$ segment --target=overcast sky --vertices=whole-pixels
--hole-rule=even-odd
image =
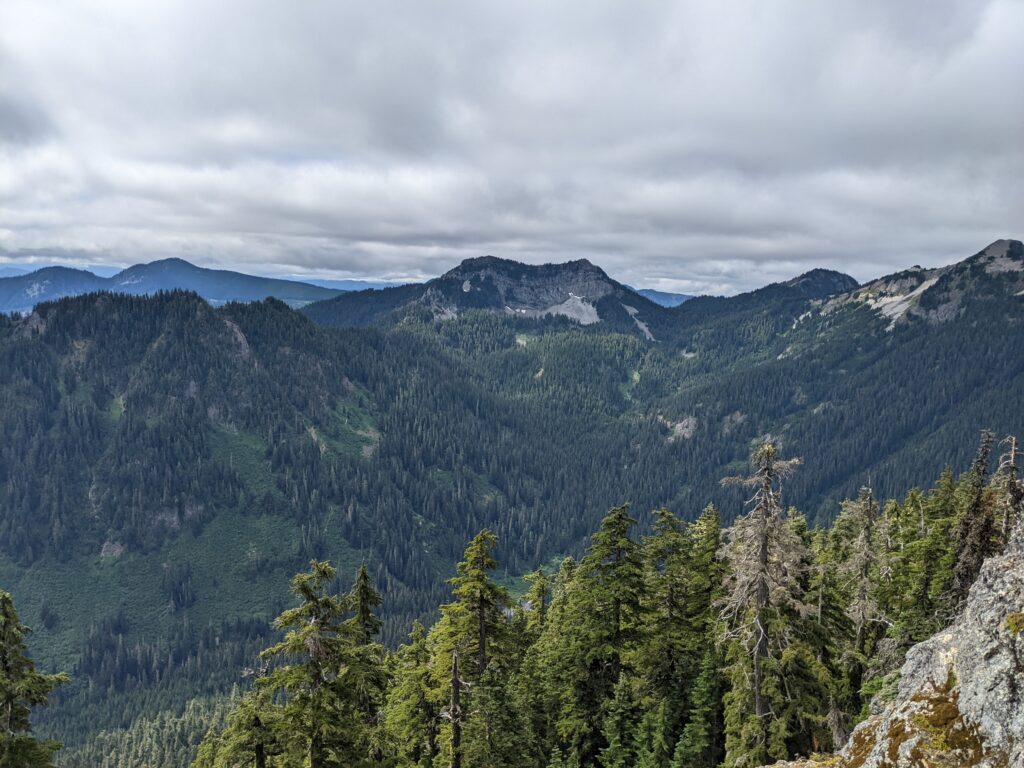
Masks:
[[[488,254],[538,263],[586,257],[628,284],[688,292],[734,293],[821,266],[843,270],[862,280],[918,263],[935,266],[968,256],[998,237],[1024,237],[1024,1],[678,2],[527,1],[405,2],[112,1],[0,1],[0,262],[39,252],[83,263],[126,264],[174,255],[202,264],[259,272],[416,279],[439,274],[467,257]]]

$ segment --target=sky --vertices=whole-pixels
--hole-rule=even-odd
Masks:
[[[120,0],[3,0],[0,4],[0,260],[123,265],[176,255],[202,265],[269,274],[418,280],[440,274],[467,257],[489,254],[534,263],[587,258],[626,284],[691,293],[736,293],[822,266],[865,280],[917,264],[935,266],[963,259],[999,237],[1024,237],[1024,4],[1021,0],[658,2],[584,0],[303,2]]]

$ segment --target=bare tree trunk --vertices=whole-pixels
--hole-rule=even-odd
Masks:
[[[762,525],[758,555],[758,566],[760,570],[760,579],[757,587],[755,625],[756,637],[753,658],[753,678],[755,714],[758,718],[761,731],[761,744],[768,744],[767,732],[769,709],[763,693],[764,674],[763,661],[769,654],[767,628],[765,624],[765,611],[769,603],[768,564],[769,556],[768,515],[772,513],[765,499],[765,508],[761,511]],[[771,494],[770,475],[765,482],[767,492]]]
[[[461,682],[459,674],[459,653],[457,649],[453,651],[453,661],[451,685],[452,690],[451,697],[451,714],[452,726],[451,747],[452,751],[450,768],[461,768],[461,713],[460,704]]]
[[[478,646],[477,671],[478,675],[482,675],[486,667],[487,659],[486,643],[487,639],[485,609],[481,598],[478,610]]]

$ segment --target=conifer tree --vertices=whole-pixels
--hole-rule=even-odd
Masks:
[[[844,502],[840,516],[834,527],[835,535],[846,539],[841,545],[846,550],[838,570],[845,583],[845,589],[849,595],[846,611],[853,632],[852,645],[845,659],[849,669],[850,692],[853,697],[853,709],[860,710],[860,691],[867,662],[874,645],[885,630],[888,620],[882,612],[876,594],[876,586],[880,575],[889,569],[885,551],[885,521],[881,516],[871,488],[862,488],[857,500]]]
[[[355,614],[349,621],[355,630],[354,639],[357,644],[364,645],[372,642],[379,632],[382,625],[382,621],[373,613],[374,609],[381,605],[381,598],[374,585],[364,562],[358,570],[356,579],[350,594],[350,601]]]
[[[527,615],[527,629],[535,638],[543,627],[551,598],[552,583],[549,575],[542,569],[538,569],[523,577],[529,586],[526,597]]]
[[[288,697],[281,711],[283,725],[296,741],[310,768],[324,768],[346,762],[356,762],[364,734],[362,724],[352,700],[352,691],[341,678],[341,672],[348,667],[353,658],[354,640],[351,628],[344,625],[342,620],[346,606],[340,598],[326,591],[337,575],[330,563],[313,560],[310,565],[310,571],[296,575],[292,581],[292,591],[300,600],[300,605],[284,611],[275,621],[275,626],[286,631],[284,640],[262,652],[264,658],[282,662],[256,683]]]
[[[69,680],[65,674],[44,674],[37,672],[27,652],[26,638],[30,630],[21,623],[14,606],[12,597],[7,591],[0,591],[0,721],[2,725],[0,732],[0,768],[47,768],[53,765],[53,755],[62,745],[53,741],[36,739],[31,735],[30,712],[33,707],[45,705],[51,692]]]
[[[389,690],[385,713],[385,723],[390,736],[397,745],[399,764],[421,768],[432,768],[438,755],[439,721],[442,705],[440,692],[431,676],[430,665],[431,660],[426,631],[418,620],[413,626],[408,643],[399,648],[393,686]]]
[[[961,479],[958,490],[959,500],[958,518],[953,541],[953,565],[949,588],[946,597],[947,607],[954,612],[959,611],[986,558],[995,553],[998,547],[997,530],[990,498],[986,488],[989,458],[995,435],[986,429],[982,433],[976,458],[965,478]]]
[[[726,554],[731,570],[725,585],[726,590],[721,616],[731,642],[727,659],[732,687],[726,702],[727,754],[726,765],[738,768],[766,763],[769,757],[786,758],[785,737],[777,727],[780,714],[772,709],[772,699],[781,694],[778,664],[783,651],[793,638],[787,622],[787,612],[795,612],[801,605],[801,582],[806,554],[803,543],[782,515],[779,483],[800,461],[779,459],[778,444],[767,438],[751,455],[752,476],[740,478],[727,478],[723,483],[755,487],[751,511],[738,519],[728,534]]]
[[[498,565],[493,554],[498,538],[490,531],[484,528],[468,545],[463,559],[457,566],[457,575],[451,581],[455,602],[443,607],[442,611],[451,626],[450,630],[457,638],[456,645],[474,660],[470,668],[470,677],[479,677],[486,669],[490,656],[506,639],[508,624],[505,612],[510,603],[507,591],[492,580],[491,574]]]
[[[267,687],[257,687],[239,700],[229,716],[227,726],[221,734],[207,738],[210,743],[216,742],[216,747],[205,761],[197,759],[193,768],[227,768],[238,765],[251,766],[255,768],[268,768],[273,758],[285,751],[286,738],[282,730],[282,717],[281,708],[272,702]]]
[[[1021,519],[1024,508],[1024,484],[1018,477],[1017,461],[1019,453],[1016,436],[1009,436],[1002,442],[1008,446],[1007,452],[1000,456],[998,469],[993,483],[997,499],[996,503],[1000,545],[1004,547],[1009,541],[1017,521]]]
[[[724,695],[725,680],[723,674],[724,659],[714,638],[710,638],[701,657],[699,673],[689,695],[690,707],[689,717],[675,746],[670,768],[714,768],[720,764],[724,755],[722,699]]]

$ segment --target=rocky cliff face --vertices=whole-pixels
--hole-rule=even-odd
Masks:
[[[964,613],[951,627],[910,649],[901,671],[898,695],[892,704],[859,725],[841,754],[820,760],[779,764],[795,768],[827,765],[833,768],[1021,768],[1024,764],[1024,613],[1024,525],[1019,527],[1006,553],[988,560],[971,591]]]

